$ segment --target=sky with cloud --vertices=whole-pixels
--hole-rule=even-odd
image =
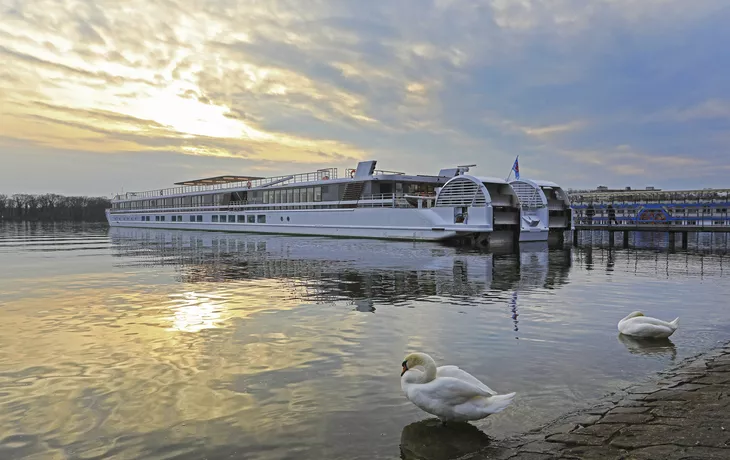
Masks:
[[[354,167],[358,160],[377,159],[379,168],[427,174],[459,164],[478,164],[474,172],[505,177],[518,153],[522,175],[557,181],[567,187],[651,185],[667,188],[730,187],[730,4],[725,0],[368,0],[122,0],[0,0],[0,193],[41,192],[108,195],[113,192],[161,188],[178,181],[220,174],[278,175],[327,167]]]

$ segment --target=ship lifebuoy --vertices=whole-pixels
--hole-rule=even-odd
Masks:
[[[354,178],[355,172],[356,171],[352,170],[350,172],[350,178]]]
[[[247,182],[247,186],[250,190],[252,188],[252,184],[251,181],[249,181]]]
[[[324,176],[323,175],[322,180],[329,180],[329,177],[328,176]]]

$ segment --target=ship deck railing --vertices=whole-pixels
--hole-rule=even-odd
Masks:
[[[259,211],[264,210],[274,211],[283,210],[304,210],[350,208],[354,207],[371,208],[381,207],[386,208],[413,208],[401,194],[377,194],[363,197],[357,200],[349,200],[285,203],[264,203],[262,199],[243,201],[235,201],[227,204],[209,205],[192,204],[188,205],[177,204],[167,205],[159,205],[152,208],[132,208],[110,209],[111,214],[149,213],[160,212],[171,212],[175,211],[184,212],[210,211],[231,212]]]
[[[168,197],[172,195],[179,195],[220,190],[248,188],[248,182],[251,182],[251,188],[261,187],[269,184],[279,186],[327,180],[338,179],[338,172],[337,168],[326,168],[311,172],[277,176],[247,181],[230,182],[218,184],[204,185],[193,185],[173,187],[161,189],[139,192],[129,192],[115,196],[113,200],[133,200],[151,198]]]

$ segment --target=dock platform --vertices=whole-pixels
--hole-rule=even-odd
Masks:
[[[623,232],[625,247],[630,232],[668,233],[670,246],[674,246],[677,235],[681,235],[682,248],[687,249],[688,233],[730,233],[730,189],[709,189],[705,190],[688,190],[668,191],[646,190],[598,191],[569,192],[574,220],[573,242],[577,245],[579,232],[592,231],[609,232],[609,244],[613,245],[616,232]]]
[[[684,225],[662,224],[638,223],[616,224],[611,225],[603,223],[598,224],[575,224],[575,231],[583,231],[587,230],[612,232],[629,231],[655,232],[670,233],[686,233],[697,232],[720,233],[730,233],[730,225]]]

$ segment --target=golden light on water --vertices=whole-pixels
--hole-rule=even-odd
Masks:
[[[211,296],[194,292],[186,292],[181,295],[170,295],[175,304],[169,307],[172,311],[172,315],[166,318],[173,324],[165,330],[171,331],[188,332],[196,333],[206,329],[210,329],[218,327],[220,322],[225,319],[222,313],[226,311],[225,303],[225,299],[212,299]]]

